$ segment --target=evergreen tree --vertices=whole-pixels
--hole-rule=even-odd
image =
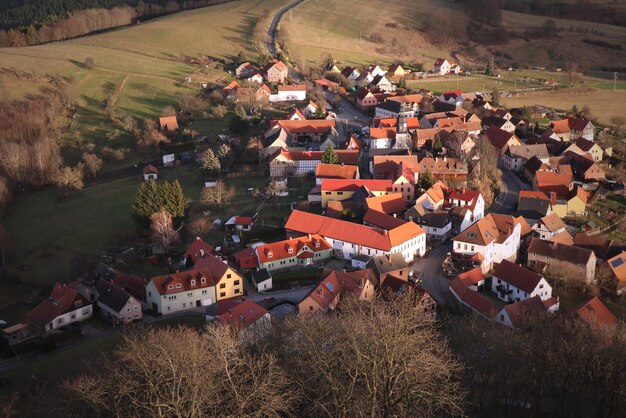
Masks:
[[[398,88],[402,89],[406,89],[407,88],[407,84],[405,78],[403,77],[399,80],[398,84]]]
[[[186,210],[190,203],[190,199],[184,195],[184,192],[178,180],[174,180],[173,182],[165,182],[163,185],[167,184],[167,188],[163,194],[165,198],[163,207],[176,219],[181,219],[185,217]]]
[[[218,157],[212,149],[207,149],[202,156],[201,165],[202,168],[210,173],[214,174],[220,171],[221,167],[220,161]]]
[[[324,151],[324,152],[321,158],[321,163],[328,164],[339,164],[339,157],[335,151],[333,146],[328,146]]]
[[[432,187],[435,181],[433,175],[428,171],[426,171],[421,177],[420,175],[419,183],[421,188],[426,189],[426,190]]]
[[[491,104],[496,107],[500,106],[500,92],[497,86],[494,86],[492,93]]]
[[[435,142],[433,145],[432,149],[433,157],[437,157],[441,154],[443,150],[443,146],[439,135],[437,134],[435,137]]]
[[[157,212],[160,208],[161,204],[159,197],[159,186],[157,182],[152,181],[141,182],[138,188],[137,193],[133,207],[133,215],[137,221],[146,222],[149,220],[153,213]]]

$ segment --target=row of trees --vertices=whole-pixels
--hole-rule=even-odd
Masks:
[[[180,220],[184,218],[188,207],[190,203],[190,199],[186,197],[178,180],[172,182],[166,181],[148,181],[140,183],[133,207],[133,215],[137,221],[143,224],[147,224],[151,220],[153,215],[163,209],[175,219]]]
[[[430,319],[424,316],[411,296],[389,303],[381,300],[362,302],[348,298],[343,300],[340,315],[333,317],[313,315],[294,318],[258,329],[259,333],[248,330],[245,339],[227,325],[211,325],[200,332],[186,328],[167,329],[153,328],[127,334],[112,358],[105,359],[93,368],[94,372],[71,380],[56,392],[50,391],[41,400],[50,416],[234,416],[265,417],[269,416],[334,417],[370,416],[382,417],[407,416],[455,416],[464,413],[464,393],[459,380],[460,366]],[[34,410],[42,405],[34,401],[29,403]]]

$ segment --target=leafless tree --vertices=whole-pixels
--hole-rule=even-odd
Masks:
[[[164,249],[166,253],[167,253],[171,245],[179,241],[179,236],[178,231],[174,229],[172,217],[165,209],[162,209],[152,215],[151,220],[151,224],[152,238],[154,243]]]
[[[107,413],[117,416],[191,417],[218,416],[274,417],[292,414],[294,393],[288,384],[288,377],[273,354],[266,351],[251,351],[239,337],[236,331],[224,325],[208,327],[202,334],[189,328],[167,329],[152,329],[139,333],[127,333],[115,355],[116,360],[110,359],[102,365],[101,372],[94,375],[85,375],[68,382],[66,386],[69,392],[91,409],[86,415]]]
[[[6,215],[7,210],[12,201],[13,197],[13,193],[9,182],[7,178],[3,176],[0,176],[0,217]]]
[[[228,187],[223,180],[217,180],[216,186],[202,189],[200,198],[200,202],[209,207],[218,207],[226,204],[232,200],[235,195],[235,191],[232,187]]]
[[[58,172],[55,178],[55,183],[61,192],[62,196],[67,197],[72,190],[80,191],[84,187],[83,176],[83,165],[82,163],[73,168],[68,166],[62,167]]]
[[[0,396],[0,416],[4,418],[10,418],[18,415],[17,410],[17,403],[19,399],[19,395],[16,392],[6,396]]]
[[[165,117],[168,116],[176,116],[177,113],[175,109],[171,106],[165,106],[161,111],[161,116]]]
[[[296,386],[303,396],[303,402],[299,408],[304,416],[350,417],[355,416],[388,417],[399,416],[428,416],[459,415],[463,413],[463,391],[456,377],[460,367],[437,332],[431,319],[427,318],[411,296],[389,302],[380,301],[364,302],[349,297],[340,301],[340,314],[332,318],[322,315],[306,315],[290,320],[279,331],[276,344]]]
[[[83,161],[86,167],[89,171],[94,178],[100,170],[102,166],[102,160],[96,154],[88,153],[83,153]]]

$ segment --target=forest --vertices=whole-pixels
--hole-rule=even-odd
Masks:
[[[130,24],[139,21],[171,13],[228,2],[233,0],[65,0],[2,0],[0,6],[0,47],[18,47],[68,39],[87,34]]]

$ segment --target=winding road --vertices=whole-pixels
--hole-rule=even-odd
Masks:
[[[499,195],[492,205],[490,211],[492,213],[514,215],[516,204],[520,191],[523,190],[528,189],[528,185],[507,169],[500,169],[502,173],[502,179],[503,183],[501,187]]]
[[[267,49],[270,55],[275,58],[277,57],[276,41],[276,37],[278,30],[278,26],[282,18],[286,12],[303,2],[305,0],[296,0],[278,11],[274,17],[270,25],[268,30],[268,34],[269,38],[267,44]]]

